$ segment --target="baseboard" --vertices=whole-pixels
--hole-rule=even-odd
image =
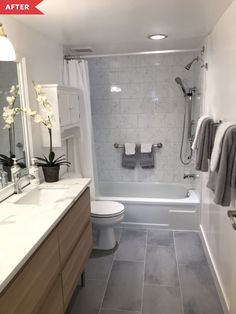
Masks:
[[[218,292],[222,307],[225,314],[229,314],[229,304],[222,284],[221,279],[212,255],[204,230],[201,224],[200,226],[200,233],[201,239],[206,256],[211,270],[216,287],[217,291]]]

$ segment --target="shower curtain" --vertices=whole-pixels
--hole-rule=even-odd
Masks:
[[[93,180],[90,186],[91,199],[95,199],[95,188],[97,179],[96,170],[95,152],[94,143],[93,133],[92,118],[91,110],[90,93],[90,88],[88,66],[87,61],[83,60],[69,60],[71,61],[64,60],[64,85],[78,88],[81,92],[79,103],[80,109],[80,127],[79,148],[80,164],[83,177],[89,177]]]

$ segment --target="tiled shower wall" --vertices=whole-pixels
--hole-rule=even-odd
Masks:
[[[175,77],[180,76],[187,87],[192,87],[198,84],[199,65],[195,64],[189,72],[183,68],[196,56],[196,52],[179,52],[164,54],[92,58],[88,60],[90,75],[92,109],[95,138],[97,169],[99,181],[145,181],[168,182],[182,182],[184,173],[191,172],[191,166],[184,166],[180,163],[179,156],[185,103],[182,91],[175,81]],[[122,149],[114,149],[114,142],[121,144],[128,142],[143,143],[163,143],[163,148],[155,150],[155,169],[142,169],[139,165],[133,170],[126,169],[121,167],[121,161]],[[197,100],[194,105],[194,115],[198,115],[199,106]]]

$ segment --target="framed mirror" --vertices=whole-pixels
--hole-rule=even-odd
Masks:
[[[28,107],[28,95],[27,82],[25,58],[17,56],[17,61],[7,61],[0,62],[0,169],[1,173],[0,180],[0,201],[4,199],[13,193],[14,193],[14,184],[11,175],[11,167],[15,161],[19,169],[21,176],[27,174],[30,162],[30,153],[32,153],[32,145],[30,145],[29,133],[31,135],[30,124],[26,115],[22,113],[16,114],[14,117],[14,123],[11,123],[9,128],[7,120],[3,118],[3,112],[7,112],[8,108],[21,108],[23,109]],[[4,175],[7,179],[8,183],[6,183],[6,179],[2,179]],[[27,178],[25,184],[29,183]]]

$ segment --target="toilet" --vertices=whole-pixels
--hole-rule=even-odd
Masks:
[[[91,201],[91,220],[94,228],[93,228],[96,233],[94,249],[106,250],[110,250],[114,248],[117,244],[114,231],[114,226],[118,224],[123,220],[124,216],[124,205],[118,202],[110,201]]]

